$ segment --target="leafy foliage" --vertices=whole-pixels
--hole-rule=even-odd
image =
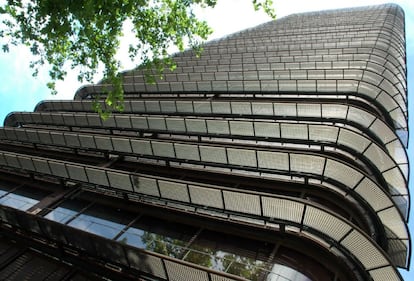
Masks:
[[[47,86],[55,93],[55,81],[64,79],[67,73],[64,67],[68,64],[71,68],[80,67],[78,78],[80,82],[88,82],[92,83],[99,69],[103,69],[104,79],[114,86],[107,93],[106,104],[111,108],[117,110],[123,110],[123,94],[122,81],[119,75],[120,63],[116,58],[116,53],[119,48],[124,28],[126,22],[132,23],[133,28],[131,32],[135,39],[135,43],[129,46],[129,54],[132,60],[139,60],[143,66],[152,66],[160,75],[165,67],[175,69],[175,64],[168,55],[168,50],[175,45],[181,52],[186,46],[200,50],[200,45],[212,31],[206,22],[198,20],[194,12],[195,7],[214,7],[218,0],[24,0],[9,0],[0,9],[3,25],[0,30],[0,36],[9,40],[2,47],[3,51],[8,52],[11,45],[26,44],[37,59],[30,64],[36,77],[39,67],[47,63],[50,67],[49,73],[51,80]],[[262,9],[273,17],[272,0],[252,0],[255,10]],[[97,104],[95,109],[102,114],[102,108]]]

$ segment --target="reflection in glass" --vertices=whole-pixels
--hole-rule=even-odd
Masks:
[[[196,232],[197,229],[195,227],[173,223],[160,219],[149,217],[143,217],[128,228],[117,240],[124,243],[140,248],[166,255],[177,258],[181,258],[185,253],[184,247],[187,245],[191,238]]]
[[[217,270],[223,271],[224,270],[221,259],[220,258],[215,256],[216,252],[209,248],[196,245],[190,248],[192,249],[185,255],[184,260],[193,263],[210,268]]]
[[[125,227],[133,218],[133,216],[126,212],[105,207],[97,205],[90,208],[71,221],[70,221],[68,225],[91,233],[111,239],[115,238]]]
[[[12,192],[7,194],[3,191],[3,197],[0,198],[0,205],[5,205],[17,209],[26,211],[27,210],[39,202],[42,198],[46,196],[46,193],[42,191],[34,189],[30,189],[24,186],[17,189]]]
[[[267,277],[266,281],[313,281],[301,273],[289,267],[282,265],[278,264],[274,264],[271,271]]]
[[[3,205],[11,207],[16,209],[23,210],[27,210],[34,205],[40,201],[30,198],[26,197],[16,194],[11,193],[7,195],[0,199],[0,204]]]
[[[58,207],[53,210],[46,215],[45,218],[58,222],[65,224],[77,214],[84,208],[85,208],[87,204],[88,203],[83,201],[77,200],[67,200]]]

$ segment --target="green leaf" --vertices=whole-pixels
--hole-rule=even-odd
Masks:
[[[4,18],[0,25],[0,35],[12,45],[26,45],[37,59],[29,65],[33,68],[33,75],[37,75],[40,66],[46,65],[50,67],[49,72],[51,81],[47,85],[52,93],[56,93],[55,84],[57,80],[63,80],[66,76],[65,66],[79,69],[78,80],[91,83],[95,80],[101,66],[103,66],[103,80],[113,85],[112,90],[102,93],[102,97],[96,96],[97,100],[105,100],[105,109],[102,108],[102,101],[93,108],[103,118],[113,110],[122,111],[124,99],[120,63],[116,57],[123,34],[123,28],[126,22],[132,23],[134,27],[131,31],[135,41],[129,48],[130,59],[141,63],[139,69],[144,72],[148,83],[154,83],[163,78],[164,69],[175,70],[177,66],[167,51],[175,46],[180,50],[190,47],[194,49],[197,56],[201,55],[203,43],[212,32],[207,23],[198,19],[193,12],[196,7],[214,7],[218,0],[90,0],[74,1],[39,0],[9,1],[0,7],[0,13]],[[269,16],[274,16],[272,0],[252,0],[255,9],[263,9]],[[2,48],[4,52],[9,52],[9,44],[4,44]]]

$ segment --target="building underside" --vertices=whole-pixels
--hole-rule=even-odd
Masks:
[[[410,203],[408,184],[409,169],[406,148],[408,139],[406,66],[404,14],[399,6],[389,4],[380,6],[296,14],[207,43],[200,59],[190,50],[173,56],[178,68],[155,83],[146,83],[146,70],[138,69],[123,73],[126,109],[103,120],[92,108],[96,99],[104,105],[105,93],[111,87],[104,82],[79,89],[72,101],[41,101],[33,112],[11,112],[0,130],[0,280],[22,280],[22,276],[34,280],[187,280],[214,281],[245,280],[293,281],[402,280],[397,268],[408,268],[411,242],[407,226]]]

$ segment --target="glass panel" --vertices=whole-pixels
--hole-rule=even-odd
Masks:
[[[108,207],[99,206],[95,206],[90,208],[81,214],[68,224],[73,227],[101,236],[112,239],[133,219],[132,215],[123,211],[108,208]]]
[[[301,273],[293,269],[283,265],[278,264],[274,264],[272,267],[271,271],[267,277],[266,281],[311,281],[311,279],[310,279]]]
[[[183,247],[187,245],[191,238],[195,235],[197,228],[191,226],[179,224],[151,217],[143,217],[129,227],[117,240],[123,243],[170,256],[179,258],[183,256],[184,252]]]
[[[45,214],[45,218],[64,224],[68,222],[72,217],[79,213],[82,209],[86,207],[87,203],[88,202],[77,200],[67,200],[46,215]]]
[[[43,198],[48,195],[46,192],[26,187],[20,187],[12,192],[5,195],[0,199],[0,205],[8,206],[16,209],[23,210],[27,210],[39,202]]]
[[[256,271],[255,267],[264,265],[263,261],[267,260],[273,247],[267,243],[258,241],[254,241],[247,238],[243,238],[231,235],[204,230],[189,247],[191,250],[185,255],[184,260],[188,261],[217,270],[223,271],[241,276],[247,277],[252,280],[256,280],[252,277]]]

